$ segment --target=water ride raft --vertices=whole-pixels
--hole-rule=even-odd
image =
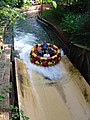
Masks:
[[[52,66],[58,63],[59,63],[59,62],[61,59],[61,55],[60,50],[57,46],[53,44],[47,43],[49,48],[52,48],[54,52],[54,55],[49,57],[45,57],[39,56],[35,53],[35,47],[37,46],[34,46],[31,50],[30,54],[30,58],[31,62],[37,65],[44,66],[45,67]],[[42,47],[42,44],[38,44],[39,47]]]

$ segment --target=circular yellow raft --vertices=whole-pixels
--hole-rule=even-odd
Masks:
[[[52,66],[56,64],[61,60],[61,56],[60,49],[55,45],[47,43],[48,45],[48,47],[52,48],[54,51],[54,55],[50,57],[42,57],[38,56],[35,52],[35,46],[31,49],[30,58],[31,62],[37,65],[44,66],[45,67]],[[38,44],[39,47],[42,47],[42,44]]]

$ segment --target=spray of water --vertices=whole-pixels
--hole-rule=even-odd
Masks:
[[[15,48],[19,53],[21,59],[26,63],[27,67],[28,70],[32,70],[32,69],[37,71],[46,77],[52,80],[54,79],[55,80],[62,78],[62,77],[64,73],[62,70],[60,70],[59,64],[58,64],[54,66],[47,67],[39,66],[36,65],[31,63],[30,60],[30,53],[31,49],[33,46],[33,45],[37,44],[37,39],[33,34],[27,33],[28,34],[23,33],[19,33],[19,35],[15,37]]]

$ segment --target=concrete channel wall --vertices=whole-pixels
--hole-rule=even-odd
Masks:
[[[87,48],[87,47],[72,43],[70,47],[70,50],[69,57],[72,62],[79,70],[86,80],[89,85],[90,85],[90,48]]]
[[[25,115],[31,119],[32,120],[61,120],[59,119],[66,120],[89,120],[90,118],[90,88],[89,86],[78,70],[74,67],[67,57],[66,55],[62,57],[62,58],[59,65],[60,70],[64,71],[64,75],[61,79],[55,80],[51,81],[53,80],[46,79],[43,75],[39,73],[34,70],[31,70],[31,73],[29,77],[28,70],[25,64],[22,60],[15,58],[15,62],[16,78],[17,89],[18,99],[19,108],[23,110]],[[22,120],[22,118],[19,119]]]
[[[87,47],[72,43],[69,43],[68,41],[60,31],[58,31],[56,27],[51,24],[51,23],[44,19],[39,16],[38,15],[38,19],[44,23],[42,24],[46,24],[50,26],[51,28],[57,35],[60,39],[60,41],[62,41],[61,45],[62,43],[64,45],[63,49],[64,47],[64,51],[67,56],[68,56],[71,61],[75,66],[76,67],[77,67],[86,80],[89,85],[90,85],[90,48],[87,48]],[[58,45],[59,47],[59,44]]]
[[[10,81],[10,72],[11,68],[10,70],[11,66],[11,45],[6,44],[5,46],[4,44],[4,48],[1,55],[0,56],[0,91],[7,89],[6,88],[7,85],[8,87],[12,86],[12,83]],[[10,93],[8,92],[6,92],[4,93],[5,97],[1,102],[0,100],[0,103],[2,106],[0,110],[0,120],[9,120],[9,113],[8,108],[10,104]],[[3,94],[1,91],[0,94]]]
[[[10,44],[4,44],[4,36],[6,29],[10,22],[11,21],[6,21],[6,22],[0,25],[0,46],[2,49],[0,52],[0,120],[10,120],[9,106],[11,101],[10,102],[11,98],[11,93],[9,91],[11,90],[12,92],[12,81],[10,80],[11,74],[12,63],[11,60],[11,53],[12,45]],[[3,97],[1,100],[1,96],[3,96]],[[10,90],[7,88],[11,88]]]

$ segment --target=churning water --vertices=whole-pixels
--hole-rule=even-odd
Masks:
[[[37,66],[37,65],[31,63],[30,60],[30,56],[29,56],[31,49],[35,44],[39,43],[43,43],[44,41],[44,40],[50,43],[53,43],[48,36],[45,30],[40,25],[36,20],[35,18],[30,18],[30,14],[26,19],[25,21],[19,20],[17,25],[15,27],[15,31],[14,29],[15,34],[14,41],[14,46],[15,50],[19,53],[20,59],[22,59],[26,64],[27,68],[30,73],[31,70],[35,70],[42,74],[46,77],[52,80],[53,79],[55,80],[56,78],[56,80],[62,77],[63,73],[63,71],[60,71],[59,65],[58,64],[54,66],[50,67]],[[62,50],[62,54],[63,56],[63,52]]]

